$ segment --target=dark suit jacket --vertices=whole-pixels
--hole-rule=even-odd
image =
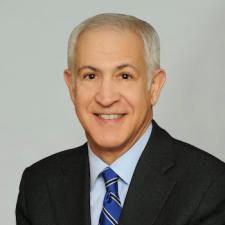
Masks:
[[[153,121],[153,128],[151,136],[134,172],[123,208],[119,225],[220,225],[225,224],[225,164],[209,154],[190,145],[177,140],[171,137],[166,131],[162,129]],[[89,188],[89,166],[87,150],[87,145],[85,144],[77,148],[68,150],[55,154],[36,163],[25,170],[22,177],[16,210],[17,225],[90,225]]]

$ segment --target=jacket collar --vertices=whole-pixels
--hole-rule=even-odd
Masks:
[[[85,144],[77,149],[72,149],[72,154],[63,161],[61,166],[62,170],[62,176],[56,178],[48,182],[49,187],[51,194],[53,209],[55,213],[55,217],[57,224],[72,225],[91,225],[90,214],[90,208],[89,203],[90,201],[89,196],[90,188],[90,184],[89,165],[87,151],[87,145]]]
[[[153,225],[159,213],[166,201],[169,195],[172,191],[176,183],[176,179],[172,169],[176,164],[173,152],[172,145],[172,139],[168,133],[164,130],[159,127],[155,121],[152,121],[153,127],[152,133],[150,138],[141,157],[140,158],[132,178],[131,182],[125,201],[120,220],[120,225]]]

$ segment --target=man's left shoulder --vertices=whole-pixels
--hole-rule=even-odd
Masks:
[[[202,176],[200,177],[214,178],[221,175],[222,174],[224,174],[225,170],[225,163],[221,160],[209,153],[201,149],[190,144],[176,139],[171,137],[172,141],[173,150],[177,166],[182,170],[191,176],[197,177]]]
[[[176,166],[177,170],[182,174],[186,174],[187,176],[191,176],[195,177],[200,176],[211,177],[211,178],[225,172],[225,163],[221,160],[206,151],[199,148],[193,145],[177,139],[170,135],[166,130],[162,128],[153,120],[153,138],[160,141],[160,145],[164,148],[168,148],[171,150],[163,150],[172,155],[173,160],[174,159]]]

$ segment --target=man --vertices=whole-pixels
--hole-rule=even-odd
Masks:
[[[219,225],[225,224],[225,167],[224,163],[205,152],[171,137],[166,131],[159,127],[153,119],[152,108],[156,103],[165,80],[165,71],[160,68],[159,55],[159,41],[157,33],[151,25],[134,17],[120,14],[100,14],[85,21],[75,28],[70,37],[68,49],[68,68],[64,73],[64,78],[68,87],[77,115],[85,131],[88,142],[77,148],[68,150],[55,154],[36,163],[25,170],[22,177],[16,211],[17,225],[112,225],[116,224],[125,225],[204,225],[208,224]]]

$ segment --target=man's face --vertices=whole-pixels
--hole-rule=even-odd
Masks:
[[[131,147],[144,132],[152,118],[151,99],[151,93],[147,86],[147,69],[144,58],[144,52],[143,43],[137,35],[130,31],[120,31],[110,28],[102,28],[102,29],[87,31],[81,35],[78,41],[76,50],[75,77],[74,81],[70,80],[69,85],[71,95],[76,111],[78,117],[85,131],[88,140],[94,152],[101,154],[101,151],[112,151],[120,153],[124,152]]]

